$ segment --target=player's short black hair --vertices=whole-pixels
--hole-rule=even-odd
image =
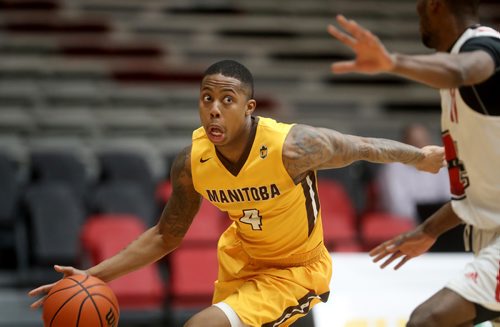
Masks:
[[[446,3],[448,7],[452,13],[459,16],[461,15],[476,16],[478,15],[479,7],[480,0],[446,0]]]
[[[250,98],[253,98],[254,94],[254,86],[253,77],[251,73],[245,66],[238,62],[233,60],[223,60],[213,64],[205,70],[204,77],[209,75],[220,74],[224,76],[234,78],[238,80],[248,88],[248,93]]]

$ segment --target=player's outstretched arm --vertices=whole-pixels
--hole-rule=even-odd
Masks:
[[[332,25],[328,25],[328,33],[353,50],[356,57],[352,60],[335,62],[331,67],[333,73],[343,73],[356,72],[369,74],[388,73],[397,75],[437,88],[455,88],[460,86],[477,84],[488,79],[495,71],[495,64],[493,58],[485,51],[480,50],[455,54],[441,52],[425,55],[408,55],[388,52],[377,36],[376,36],[353,20],[346,19],[343,15],[337,15],[337,21],[341,29]]]
[[[190,154],[190,146],[181,152],[174,161],[171,172],[171,178],[173,186],[173,192],[157,224],[146,231],[115,256],[109,258],[85,271],[78,270],[71,267],[54,268],[65,276],[77,273],[83,273],[95,276],[106,282],[110,281],[128,273],[141,268],[158,260],[175,249],[181,242],[201,204],[201,197],[194,189],[191,173]],[[48,293],[54,284],[48,284],[32,290],[29,295],[33,296],[42,295]],[[38,307],[43,304],[43,299],[33,303],[32,307]]]
[[[381,268],[384,268],[396,260],[400,259],[393,269],[397,270],[409,260],[426,252],[430,249],[440,235],[454,227],[458,226],[462,221],[452,210],[451,203],[447,203],[423,223],[412,231],[400,235],[379,245],[370,251],[370,255],[375,263],[379,262],[380,260],[384,259]]]
[[[343,134],[331,129],[313,127],[299,124],[292,127],[285,141],[283,151],[283,161],[291,177],[298,182],[309,170],[336,168],[344,167],[355,161],[363,160],[378,163],[389,163],[398,162],[414,166],[419,170],[436,173],[446,164],[443,148],[438,146],[426,146],[421,149],[400,142],[378,138],[369,138]]]

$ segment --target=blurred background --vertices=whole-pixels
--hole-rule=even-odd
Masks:
[[[439,96],[436,90],[392,76],[332,75],[328,68],[333,61],[351,58],[351,51],[327,35],[326,27],[338,12],[355,19],[378,35],[388,48],[396,52],[417,53],[430,52],[420,44],[414,0],[231,0],[0,0],[0,326],[41,326],[40,311],[29,311],[26,290],[58,279],[51,266],[55,263],[85,268],[115,253],[155,222],[170,194],[169,171],[174,154],[190,143],[191,131],[199,126],[197,107],[199,84],[205,69],[217,60],[235,59],[248,67],[254,75],[258,115],[269,116],[285,122],[296,122],[332,128],[344,133],[403,140],[402,131],[409,123],[420,123],[428,129],[433,143],[439,143]],[[157,264],[110,283],[122,308],[121,326],[177,326],[199,308],[210,304],[213,281],[216,277],[216,243],[218,236],[229,223],[223,214],[205,202],[181,248]],[[357,163],[347,168],[320,173],[319,184],[327,247],[333,252],[363,252],[382,240],[410,228],[433,212],[443,199],[417,204],[415,217],[404,217],[381,206],[377,175],[379,166]],[[481,9],[482,23],[498,29],[500,22],[500,3],[496,0],[484,0]],[[436,245],[435,251],[460,251],[462,247],[459,233]],[[312,326],[312,319],[295,325]]]

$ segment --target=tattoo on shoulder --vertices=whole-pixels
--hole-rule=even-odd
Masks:
[[[287,170],[293,179],[303,174],[312,169],[316,169],[320,163],[330,158],[332,154],[332,150],[330,146],[328,146],[328,139],[318,129],[304,125],[295,125],[291,130],[285,141],[283,152],[283,161]]]

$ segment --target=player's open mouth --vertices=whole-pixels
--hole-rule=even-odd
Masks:
[[[212,125],[208,127],[208,133],[207,133],[211,141],[215,143],[217,142],[221,142],[223,139],[225,134],[222,128],[218,126],[216,126]]]

